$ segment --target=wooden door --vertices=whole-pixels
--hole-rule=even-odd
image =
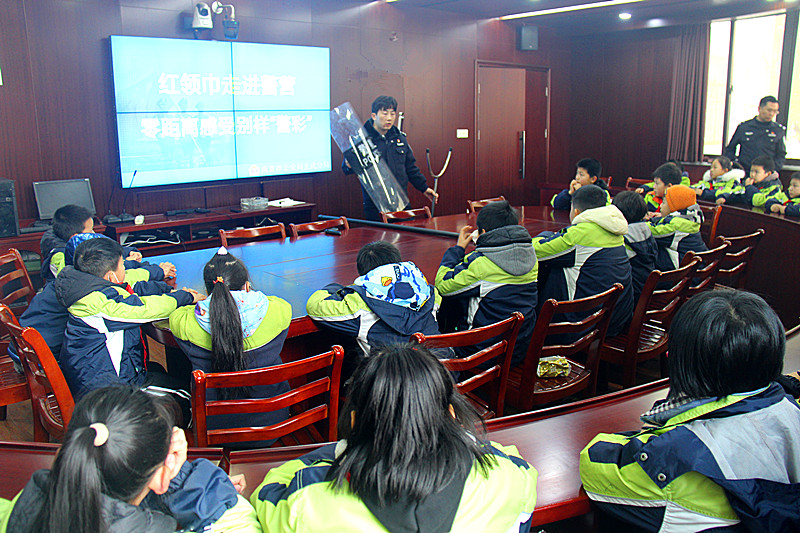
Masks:
[[[536,191],[537,177],[546,174],[547,150],[546,134],[548,111],[548,71],[511,66],[478,65],[475,197],[479,199],[503,195],[514,205],[534,204],[538,198]]]

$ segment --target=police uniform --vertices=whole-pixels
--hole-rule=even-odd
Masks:
[[[364,129],[391,171],[402,189],[406,190],[409,182],[417,189],[424,193],[428,188],[426,179],[418,167],[411,148],[407,142],[405,133],[401,132],[396,126],[392,126],[385,135],[381,135],[374,127],[374,120],[369,118],[364,125]],[[380,220],[379,212],[366,191],[362,188],[364,211],[364,218],[371,220]],[[343,160],[342,167],[345,174],[354,174],[353,168],[347,166]]]
[[[777,170],[781,169],[785,163],[786,153],[785,140],[786,126],[773,121],[762,122],[755,118],[743,122],[738,125],[729,143],[724,150],[724,155],[732,160],[737,160],[748,172],[753,159],[761,155],[768,155],[773,159]],[[737,146],[739,146],[739,154],[736,158]]]

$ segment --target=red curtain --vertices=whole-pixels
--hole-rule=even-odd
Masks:
[[[710,25],[706,23],[686,26],[682,29],[680,47],[674,67],[669,133],[666,159],[677,159],[683,161],[701,161],[703,156],[703,138],[705,119],[705,101],[707,86],[708,60],[710,41]]]

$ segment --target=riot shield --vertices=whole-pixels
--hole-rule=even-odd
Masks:
[[[342,152],[345,158],[358,177],[363,187],[380,212],[390,212],[404,209],[408,203],[408,197],[406,191],[401,187],[381,156],[375,145],[366,133],[359,118],[348,101],[330,111],[330,127],[332,137]]]

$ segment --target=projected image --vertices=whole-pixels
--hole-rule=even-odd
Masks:
[[[259,44],[112,36],[111,40],[122,187],[132,187],[326,171],[331,170],[329,123],[329,50],[324,48]],[[134,183],[127,179],[135,171]]]

